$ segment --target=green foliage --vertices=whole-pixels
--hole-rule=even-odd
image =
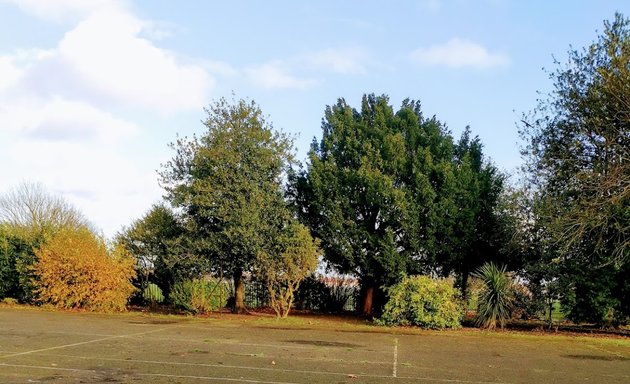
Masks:
[[[137,260],[138,276],[137,286],[142,290],[151,282],[157,284],[167,295],[175,280],[194,277],[195,272],[199,273],[199,266],[193,263],[199,260],[190,257],[184,246],[185,241],[184,237],[185,229],[172,209],[164,204],[156,204],[140,219],[134,221],[130,227],[125,229],[116,236],[116,241],[124,246]]]
[[[162,291],[160,287],[153,283],[149,283],[146,287],[142,292],[142,296],[144,300],[152,305],[155,305],[164,301],[164,296]]]
[[[313,143],[309,156],[308,168],[292,176],[291,196],[304,220],[309,224],[315,236],[321,239],[325,257],[339,272],[357,275],[366,289],[396,282],[401,274],[427,269],[436,251],[434,220],[437,215],[438,191],[450,169],[452,154],[452,140],[441,123],[434,119],[425,119],[420,112],[420,102],[405,100],[397,112],[390,106],[387,96],[364,95],[360,110],[354,110],[342,98],[333,106],[327,107],[322,125],[323,135],[321,141]],[[364,311],[368,313],[372,310],[364,306]]]
[[[307,276],[306,276],[295,293],[294,302],[296,309],[306,310],[319,310],[324,308],[324,305],[323,305],[328,288],[322,280],[320,275],[313,273]]]
[[[201,313],[219,310],[227,305],[227,299],[228,285],[224,282],[214,279],[187,279],[178,281],[174,284],[169,295],[169,301],[178,308],[191,313]]]
[[[322,309],[323,309],[329,312],[343,312],[347,305],[352,305],[358,292],[358,287],[351,284],[350,279],[344,278],[330,278],[325,285],[326,289]]]
[[[524,118],[521,134],[527,145],[523,151],[526,157],[530,183],[537,192],[535,198],[539,214],[540,227],[556,249],[544,253],[535,267],[549,265],[555,266],[554,277],[561,285],[562,299],[569,316],[577,321],[591,321],[602,324],[608,322],[613,312],[627,318],[629,314],[622,288],[614,281],[630,262],[630,116],[630,44],[630,21],[618,13],[612,22],[605,21],[603,32],[594,43],[582,50],[569,52],[567,63],[559,64],[550,77],[554,82],[554,88],[547,98],[543,98],[533,112]],[[591,273],[595,279],[587,280]]]
[[[355,304],[355,299],[359,289],[354,279],[339,277],[327,277],[314,274],[307,277],[301,284],[295,295],[296,306],[300,309],[309,309],[335,313],[344,311],[347,306]],[[352,310],[356,309],[352,306]]]
[[[322,242],[325,258],[340,272],[358,276],[366,293],[379,286],[395,284],[403,274],[439,271],[445,275],[453,272],[460,275],[464,291],[469,272],[487,260],[500,258],[502,234],[496,214],[497,201],[503,186],[503,177],[493,165],[484,158],[479,138],[471,138],[468,128],[456,146],[444,125],[434,118],[428,119],[422,115],[419,102],[406,100],[396,112],[386,96],[364,95],[360,110],[353,109],[342,99],[325,111],[322,140],[313,142],[307,169],[292,175],[290,195],[303,219]],[[363,310],[369,302],[366,294]]]
[[[270,298],[272,307],[278,317],[287,318],[293,302],[294,294],[303,279],[315,270],[319,254],[318,243],[310,234],[308,228],[293,219],[287,226],[270,238],[264,250],[258,254],[256,262],[256,270],[258,278],[266,285]]]
[[[506,259],[503,245],[511,235],[505,228],[498,208],[505,178],[494,165],[484,157],[482,143],[478,137],[471,138],[471,128],[467,127],[460,139],[454,147],[452,177],[446,180],[441,196],[439,207],[440,215],[433,218],[440,246],[436,252],[437,263],[441,268],[443,274],[447,275],[453,272],[458,276],[462,294],[466,294],[469,274],[485,262]]]
[[[483,287],[479,294],[477,306],[477,315],[476,319],[477,325],[485,328],[494,329],[498,325],[502,328],[510,318],[513,301],[513,287],[512,280],[506,271],[505,265],[500,268],[491,262],[483,265],[475,271],[474,276],[482,281]]]
[[[269,240],[270,225],[275,226],[276,214],[285,207],[283,192],[283,176],[293,160],[292,139],[285,134],[274,130],[271,123],[267,122],[256,103],[240,100],[230,103],[223,98],[209,106],[204,124],[207,130],[199,137],[181,138],[171,146],[176,152],[173,159],[162,166],[161,183],[166,190],[168,199],[174,207],[182,209],[182,220],[186,225],[186,242],[185,247],[188,259],[197,259],[194,263],[201,272],[211,269],[215,272],[223,271],[233,274],[237,292],[235,310],[243,310],[241,277],[244,270],[251,270],[258,254],[262,251]]]
[[[30,268],[35,260],[34,250],[42,241],[41,237],[35,237],[29,236],[24,231],[16,230],[7,224],[0,224],[0,298],[7,297],[15,298],[23,302],[27,302],[31,300],[33,296],[32,275]]]
[[[628,323],[628,312],[624,312],[623,307],[629,305],[622,300],[628,300],[628,265],[625,270],[621,270],[612,265],[594,269],[584,269],[567,274],[563,279],[570,279],[575,281],[562,282],[564,286],[569,288],[561,298],[562,308],[567,318],[576,323],[592,323],[609,326]]]
[[[463,311],[458,292],[453,286],[452,281],[447,279],[433,279],[427,276],[418,276],[406,277],[399,283],[390,287],[388,291],[389,299],[384,308],[383,314],[378,323],[389,325],[412,325],[432,329],[455,328],[460,327]]]

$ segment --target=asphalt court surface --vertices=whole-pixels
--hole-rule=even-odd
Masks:
[[[366,329],[287,326],[281,322],[261,324],[227,319],[195,319],[171,316],[145,316],[140,314],[102,315],[0,308],[0,383],[275,383],[487,383],[630,383],[630,341],[575,337],[539,337],[483,332],[426,332],[411,335],[383,328]]]

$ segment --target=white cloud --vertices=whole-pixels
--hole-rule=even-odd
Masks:
[[[306,59],[313,67],[330,71],[335,73],[344,74],[364,74],[368,72],[364,64],[367,56],[363,50],[356,48],[349,48],[345,49],[326,49],[306,55]]]
[[[155,133],[142,126],[143,116],[192,110],[200,111],[215,83],[204,63],[184,59],[173,52],[163,49],[147,37],[159,35],[160,25],[136,17],[127,10],[122,2],[105,0],[81,0],[43,1],[28,0],[17,3],[20,8],[43,19],[73,23],[57,45],[47,51],[30,47],[0,57],[0,164],[11,164],[0,171],[0,193],[23,180],[41,181],[52,191],[63,193],[109,236],[133,218],[139,216],[162,194],[156,180],[155,168],[160,164],[157,156],[148,154],[138,155],[131,149],[140,149],[143,140]],[[229,73],[229,65],[217,66]]]
[[[65,35],[59,46],[58,53],[61,59],[73,68],[87,86],[123,104],[129,103],[164,111],[173,111],[190,108],[199,108],[206,103],[207,93],[214,83],[202,67],[178,63],[173,54],[154,45],[148,40],[138,37],[142,29],[142,22],[130,15],[119,12],[102,12],[91,16]]]
[[[118,0],[0,0],[0,2],[12,3],[25,12],[32,14],[44,20],[59,21],[73,20],[85,18],[91,14],[105,9],[122,8],[125,2]]]
[[[268,89],[285,88],[306,89],[318,84],[315,79],[303,77],[298,77],[291,74],[287,69],[287,65],[280,61],[272,61],[255,67],[251,67],[245,70],[245,72],[251,81],[257,85]]]
[[[0,56],[0,93],[16,83],[19,79],[21,77],[22,71],[13,64],[12,60],[8,57],[4,57]]]
[[[120,140],[137,134],[140,130],[135,124],[119,119],[110,114],[83,102],[60,99],[54,99],[49,101],[30,100],[0,106],[0,125],[5,131],[12,132],[19,137],[27,137],[36,141],[71,142],[92,142],[101,145],[113,144]]]
[[[421,48],[416,50],[411,53],[411,59],[416,62],[427,65],[446,66],[452,68],[469,68],[484,69],[509,66],[510,62],[509,58],[506,54],[489,52],[485,47],[467,40],[457,38],[453,38],[444,44],[437,45],[427,48]]]
[[[164,114],[183,110],[198,110],[207,102],[209,93],[214,85],[214,80],[202,64],[185,63],[172,52],[158,47],[151,41],[141,36],[149,28],[155,28],[155,23],[139,19],[118,6],[118,2],[65,1],[61,1],[61,8],[67,10],[88,9],[92,11],[64,36],[57,47],[46,51],[34,49],[17,52],[5,58],[0,57],[0,92],[13,84],[22,93],[86,100],[104,105],[114,105],[149,108]],[[44,12],[50,5],[46,2],[24,2],[35,12]],[[18,73],[22,84],[15,84]],[[83,3],[94,4],[90,8]]]

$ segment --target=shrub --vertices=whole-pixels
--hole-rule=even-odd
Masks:
[[[346,305],[354,299],[358,292],[358,288],[352,279],[347,277],[335,277],[327,279],[324,300],[324,309],[330,312],[343,312]]]
[[[18,300],[13,298],[5,297],[1,302],[2,304],[10,306],[14,306],[18,304]]]
[[[32,290],[32,273],[31,269],[32,265],[35,261],[34,248],[38,247],[42,240],[41,236],[30,236],[23,231],[16,230],[6,225],[0,224],[0,298],[7,297],[12,297],[24,302],[30,301],[33,295]]]
[[[175,283],[170,291],[169,299],[174,306],[191,313],[202,313],[217,310],[223,307],[227,304],[227,294],[228,288],[227,283],[212,279],[207,280],[199,279],[187,279]]]
[[[296,309],[307,310],[319,310],[323,309],[325,300],[328,290],[328,288],[318,274],[313,273],[305,278],[300,285],[297,291],[295,292],[294,305]]]
[[[423,328],[438,329],[459,327],[463,314],[463,309],[459,297],[458,290],[454,288],[452,282],[446,279],[435,279],[425,276],[406,277],[399,283],[388,289],[389,299],[384,308],[383,314],[378,323],[388,325],[415,325]]]
[[[134,261],[125,250],[120,247],[108,250],[103,240],[95,235],[87,228],[63,229],[55,234],[35,252],[37,260],[32,267],[36,298],[43,303],[49,303],[60,308],[80,308],[97,311],[120,311],[125,309],[128,298],[135,290],[130,281],[135,275]]]
[[[505,266],[499,268],[493,263],[485,263],[474,273],[474,277],[479,278],[483,283],[483,287],[478,298],[476,322],[478,326],[485,328],[494,329],[498,325],[503,327],[510,318],[513,300],[513,287],[512,280],[507,273]]]
[[[160,287],[153,283],[148,283],[147,287],[143,289],[142,295],[143,299],[147,302],[152,306],[153,306],[164,301],[164,296],[162,291]]]

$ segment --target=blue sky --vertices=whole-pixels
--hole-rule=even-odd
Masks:
[[[538,91],[549,91],[551,82],[542,68],[554,68],[552,55],[563,61],[570,46],[584,47],[595,39],[604,19],[612,19],[616,10],[630,17],[630,4],[626,1],[512,1],[508,0],[326,1],[18,0],[0,0],[0,194],[22,181],[42,182],[51,192],[62,194],[109,236],[142,215],[162,194],[155,171],[173,155],[167,144],[177,136],[202,131],[203,107],[220,96],[254,99],[277,127],[297,136],[298,158],[303,160],[313,137],[319,137],[324,108],[342,97],[357,106],[363,93],[388,94],[396,106],[406,97],[422,100],[424,114],[442,120],[457,138],[467,124],[484,141],[486,154],[502,169],[513,174],[520,163],[516,122],[535,105]]]

